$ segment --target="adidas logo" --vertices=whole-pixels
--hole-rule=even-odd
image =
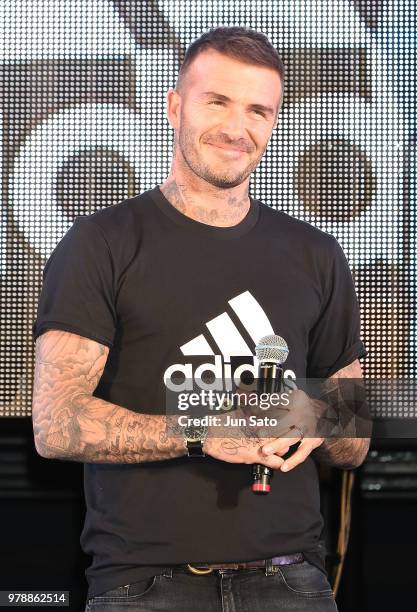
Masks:
[[[232,380],[236,386],[240,384],[242,373],[250,371],[255,379],[258,374],[259,361],[249,346],[249,338],[254,348],[261,337],[275,333],[265,312],[259,303],[249,291],[245,291],[227,302],[238,319],[236,323],[226,311],[205,323],[208,331],[199,335],[181,346],[180,349],[184,356],[210,356],[214,361],[201,364],[193,371],[193,363],[176,363],[169,366],[164,373],[164,382],[168,389],[175,392],[192,391],[196,384],[200,389],[224,391],[232,391]],[[248,363],[240,364],[232,373],[231,360],[233,356],[240,357],[248,356]],[[206,382],[201,379],[209,371],[214,377],[213,382]],[[296,378],[295,373],[291,370],[284,370],[284,377]],[[185,379],[180,383],[172,381],[173,374]],[[242,328],[240,332],[238,326]]]

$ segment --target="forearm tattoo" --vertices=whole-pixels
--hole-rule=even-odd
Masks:
[[[54,330],[41,335],[36,341],[36,359],[34,380],[32,418],[36,449],[43,457],[85,462],[104,463],[132,463],[163,460],[187,454],[181,437],[166,436],[166,416],[137,413],[122,407],[92,396],[103,372],[109,350],[106,346],[71,333]]]
[[[342,414],[345,425],[340,430],[345,433],[346,437],[341,437],[339,432],[338,437],[326,437],[323,443],[312,451],[313,455],[319,462],[344,469],[353,469],[362,464],[369,450],[372,425],[367,403],[365,388],[362,382],[361,368],[357,360],[324,381],[322,399],[328,402],[330,409],[336,411],[340,420]]]

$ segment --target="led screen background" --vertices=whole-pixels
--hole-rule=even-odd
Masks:
[[[371,378],[415,377],[417,337],[416,314],[416,154],[415,123],[416,9],[413,1],[227,1],[105,1],[91,0],[21,1],[3,0],[0,4],[1,153],[0,288],[0,416],[30,416],[34,355],[31,329],[41,286],[42,270],[49,255],[77,216],[88,214],[161,183],[169,172],[173,135],[165,113],[165,93],[173,85],[187,45],[207,29],[220,25],[243,25],[262,31],[279,50],[287,67],[287,84],[278,129],[274,131],[264,158],[251,179],[251,194],[263,201],[334,234],[344,249],[352,268],[361,307],[363,339],[370,354],[364,363],[365,374]]]

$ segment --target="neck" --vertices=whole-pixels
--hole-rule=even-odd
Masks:
[[[248,191],[248,183],[229,190],[210,190],[192,185],[171,174],[160,186],[160,189],[168,201],[183,214],[197,221],[219,227],[228,227],[238,224],[246,215],[250,207],[250,203]]]

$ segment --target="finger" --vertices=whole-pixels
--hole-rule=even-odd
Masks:
[[[261,450],[263,456],[269,456],[273,455],[282,456],[286,454],[290,449],[290,446],[284,446],[286,447],[281,446],[277,449],[267,454],[262,450],[262,446],[260,450]]]
[[[304,461],[309,455],[314,448],[309,441],[303,440],[297,450],[289,459],[285,460],[281,466],[281,471],[286,472],[290,470]]]
[[[260,447],[258,447],[257,455],[259,460],[257,460],[260,464],[265,465],[273,469],[280,469],[283,463],[284,463],[284,459],[274,454],[270,456],[265,456],[262,452]]]
[[[273,442],[269,442],[261,447],[264,454],[267,455],[275,454],[281,452],[286,449],[288,450],[290,446],[300,441],[301,437],[299,435],[298,437],[288,438],[282,438],[284,439],[278,438]]]
[[[281,469],[282,466],[284,462],[284,459],[275,455],[270,456],[266,457],[260,455],[259,459],[259,463],[268,467],[272,469]]]

